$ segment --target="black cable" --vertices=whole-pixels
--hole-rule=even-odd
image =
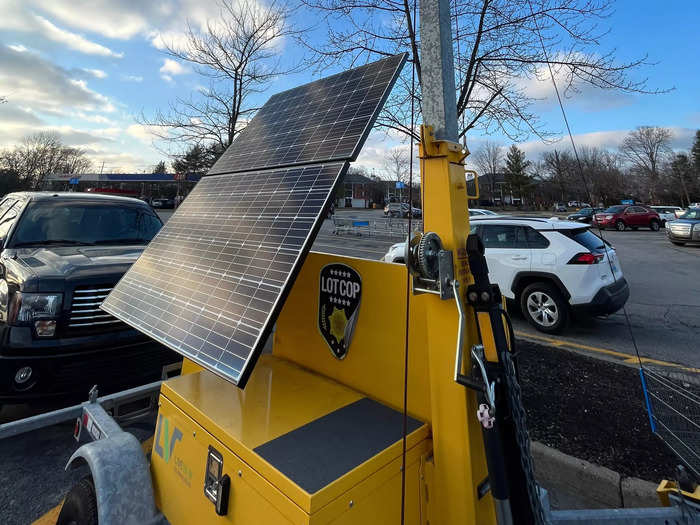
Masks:
[[[401,525],[405,524],[405,503],[406,489],[405,485],[406,477],[406,458],[407,442],[408,420],[407,409],[408,387],[409,343],[410,319],[411,275],[407,269],[406,274],[406,311],[405,334],[404,363],[403,408],[402,451],[401,486]],[[415,64],[417,59],[414,55],[412,65],[411,113],[411,120],[409,179],[408,227],[407,243],[409,242],[412,231],[413,201],[413,156],[414,142],[413,131],[415,123],[414,107],[415,75],[416,69]],[[417,5],[417,0],[414,0],[413,7],[415,21]]]
[[[592,197],[583,169],[563,104],[548,55],[532,5],[531,0],[527,0],[533,21],[542,49],[545,60],[546,61],[552,82],[563,117],[575,157],[579,171],[589,203],[593,203]],[[627,310],[624,304],[622,308],[624,315],[628,331],[639,363],[639,367],[643,368],[642,362]],[[610,255],[608,252],[608,244],[605,240],[602,228],[597,223],[598,235],[603,241],[603,246],[613,279],[613,285],[617,282]]]

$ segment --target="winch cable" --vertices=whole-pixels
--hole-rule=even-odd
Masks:
[[[403,392],[403,413],[401,487],[401,525],[405,524],[406,468],[406,461],[408,418],[407,408],[408,388],[409,344],[410,318],[411,274],[407,268],[406,275],[405,333]],[[414,54],[412,63],[411,98],[411,125],[409,161],[409,183],[408,226],[407,243],[409,242],[412,231],[413,201],[413,169],[414,147],[415,105],[415,85],[416,63],[417,58]],[[417,0],[414,0],[413,5],[414,21],[417,11]]]
[[[582,165],[576,146],[570,126],[562,100],[544,42],[532,5],[531,0],[527,0],[535,28],[549,72],[558,102],[568,134],[576,161],[580,177],[583,183],[585,192],[589,203],[593,203],[592,195],[589,188],[588,182],[585,176]],[[638,360],[642,382],[644,382],[643,371],[643,366],[637,343],[625,304],[622,309],[626,323],[627,329]],[[598,235],[603,241],[603,247],[613,280],[614,285],[617,281],[613,265],[608,248],[608,244],[605,240],[602,228],[597,223]]]

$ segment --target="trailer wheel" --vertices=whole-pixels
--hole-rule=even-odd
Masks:
[[[79,481],[70,491],[66,497],[63,504],[57,521],[57,525],[98,525],[97,503],[94,485],[91,477],[87,476]]]

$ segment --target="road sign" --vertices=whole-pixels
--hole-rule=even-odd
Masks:
[[[77,185],[79,182],[79,178],[75,177],[69,179],[69,184],[72,185]]]
[[[632,205],[634,204],[634,200],[630,199],[625,199],[627,200],[621,200],[621,204],[624,205]]]
[[[397,181],[395,186],[397,189],[401,189],[405,188],[405,184],[403,182],[399,182]]]

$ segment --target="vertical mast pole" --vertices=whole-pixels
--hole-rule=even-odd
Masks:
[[[458,142],[456,94],[454,75],[454,64],[449,0],[420,0],[421,74],[423,99],[422,104],[424,124],[433,126],[435,139]]]
[[[441,300],[439,296],[425,294],[416,299],[424,302],[428,337],[428,352],[433,442],[432,485],[428,515],[430,522],[445,525],[490,525],[497,521],[491,494],[480,497],[478,488],[488,476],[480,424],[476,417],[478,405],[475,393],[454,382],[455,354],[459,316],[454,300]],[[460,283],[459,291],[462,302],[467,286],[474,281],[469,269],[466,251],[466,242],[469,228],[464,160],[466,151],[458,142],[456,99],[449,0],[420,0],[421,77],[423,126],[420,150],[423,200],[424,230],[435,232],[439,235],[446,250],[453,251],[454,276]],[[474,316],[468,316],[463,351],[479,341]]]

